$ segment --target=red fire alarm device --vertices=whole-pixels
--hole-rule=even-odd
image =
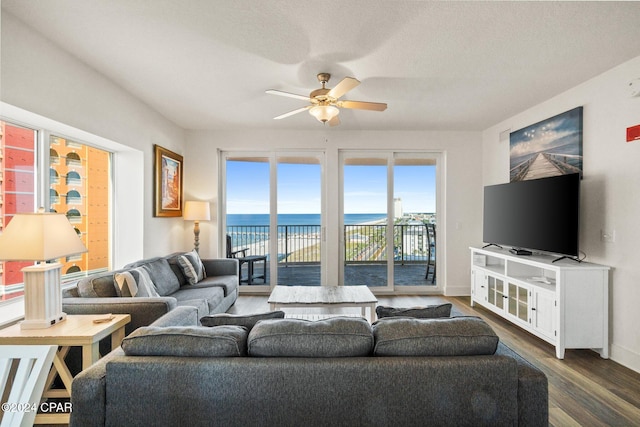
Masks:
[[[627,142],[637,141],[640,140],[640,125],[638,125],[627,128]]]

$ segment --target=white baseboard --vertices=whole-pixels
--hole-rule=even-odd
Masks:
[[[447,286],[445,290],[444,291],[445,296],[470,296],[470,287],[468,284],[464,286]]]
[[[628,368],[640,373],[640,354],[634,352],[617,345],[613,344],[611,346],[610,358],[614,361]]]

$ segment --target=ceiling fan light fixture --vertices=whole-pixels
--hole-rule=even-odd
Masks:
[[[318,105],[309,109],[309,113],[313,116],[319,121],[323,123],[329,121],[339,114],[339,110],[337,107],[330,105]]]

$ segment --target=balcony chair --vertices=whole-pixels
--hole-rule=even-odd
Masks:
[[[265,285],[266,283],[266,263],[267,257],[264,255],[247,255],[248,248],[239,249],[234,251],[232,245],[232,240],[230,235],[226,235],[226,254],[227,258],[232,258],[237,259],[239,263],[240,279],[241,283],[245,282],[249,285],[253,285],[256,279],[261,279]],[[263,267],[262,270],[262,274],[255,274],[254,263],[261,262]],[[242,275],[242,266],[246,263],[247,265],[247,276],[243,278]]]
[[[425,277],[428,281],[430,272],[433,271],[431,278],[431,283],[435,285],[436,277],[436,228],[435,224],[425,224],[427,231],[428,247],[426,272]]]
[[[4,410],[0,427],[33,426],[37,412],[33,409],[39,407],[44,388],[58,347],[51,345],[2,345],[0,349],[0,394],[2,398],[3,406],[8,405],[11,410]],[[28,410],[24,405],[29,405]]]

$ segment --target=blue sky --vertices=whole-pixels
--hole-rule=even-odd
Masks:
[[[231,214],[269,214],[269,164],[265,162],[251,162],[227,161],[227,212]],[[278,212],[289,214],[320,213],[321,179],[320,165],[280,164],[278,166]],[[346,166],[344,179],[345,213],[384,213],[386,209],[386,197],[387,175],[386,166]],[[404,212],[435,212],[435,166],[395,166],[394,171],[394,196],[402,199]]]

